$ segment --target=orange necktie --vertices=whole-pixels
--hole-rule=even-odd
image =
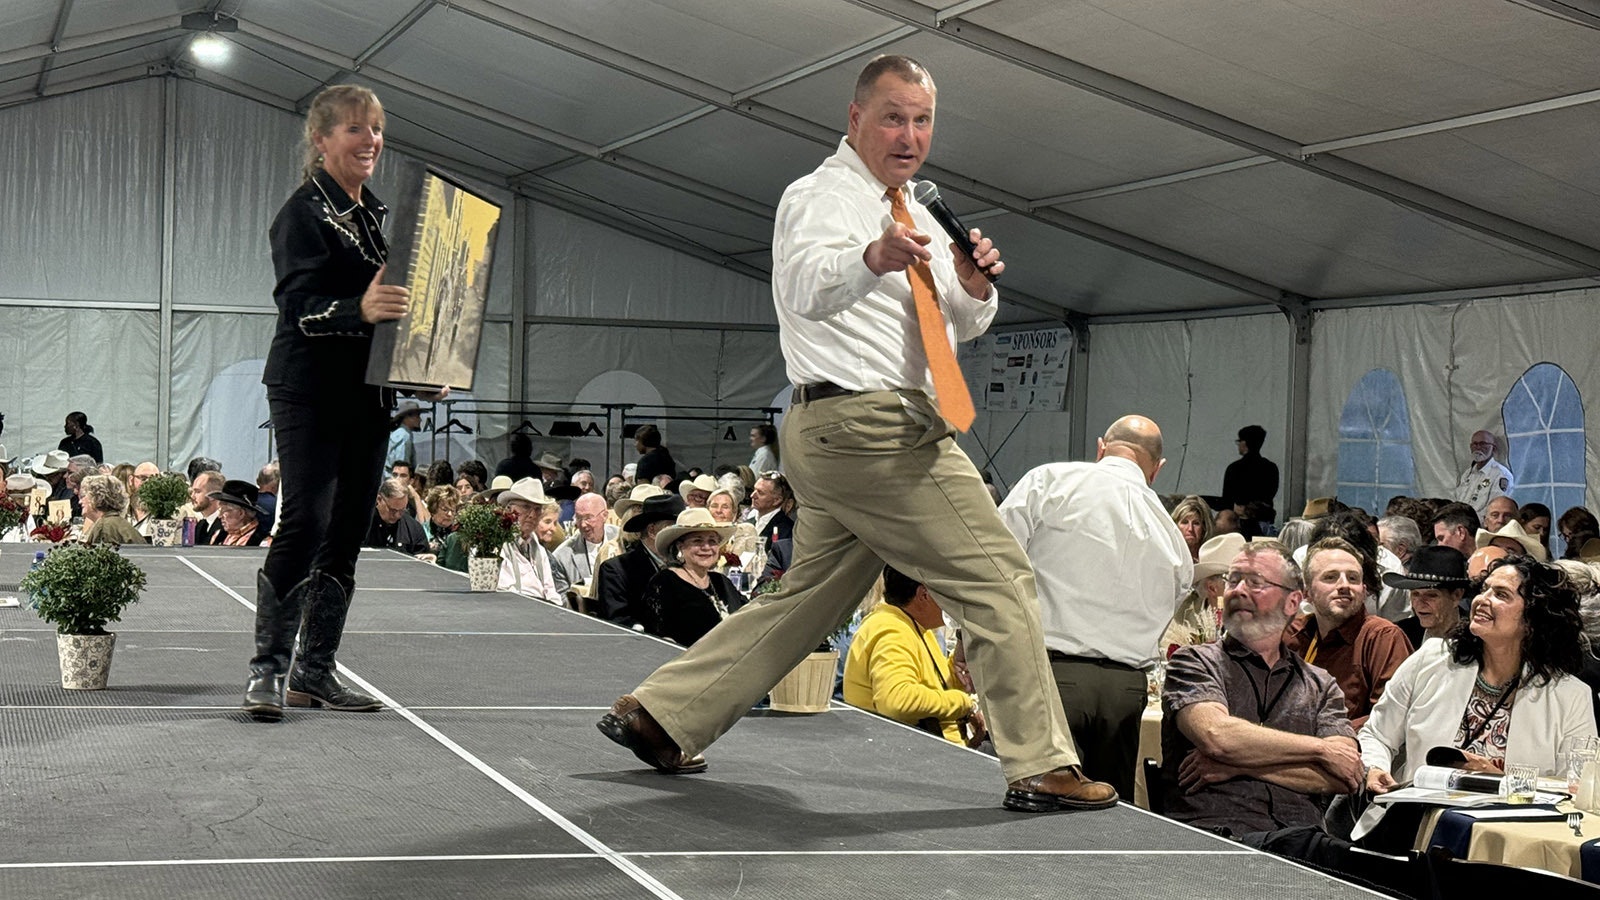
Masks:
[[[974,406],[945,330],[945,321],[938,303],[931,269],[926,262],[919,260],[907,273],[916,309],[921,338],[934,384],[936,406],[943,418],[953,427],[962,432],[968,431],[975,417]],[[888,191],[892,216],[896,222],[915,231],[916,227],[905,204],[902,189],[892,188]]]

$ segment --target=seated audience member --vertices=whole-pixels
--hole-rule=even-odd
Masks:
[[[278,494],[281,482],[280,467],[275,459],[262,467],[256,477],[256,483],[258,496],[256,504],[260,511],[259,524],[262,535],[271,536],[275,524]]]
[[[1475,550],[1467,561],[1468,578],[1473,582],[1472,591],[1475,595],[1489,569],[1493,563],[1510,555],[1504,547],[1489,545]]]
[[[621,553],[600,563],[597,572],[596,614],[600,617],[627,627],[658,633],[653,613],[644,600],[646,588],[667,562],[656,550],[655,538],[661,530],[673,524],[686,507],[677,495],[664,492],[635,503],[636,508],[623,506],[631,497],[619,502],[619,513],[626,517],[621,527],[625,535],[632,535],[637,538]],[[652,486],[638,485],[636,490]]]
[[[739,498],[734,492],[721,486],[709,493],[705,504],[719,524],[736,524],[739,513]]]
[[[514,433],[509,436],[509,445],[510,455],[498,462],[493,474],[509,476],[514,482],[526,478],[540,478],[540,468],[534,461],[532,454],[533,447],[531,437],[525,433]]]
[[[116,478],[124,487],[131,501],[134,489],[132,477],[136,467],[132,464],[126,463],[120,463],[111,467],[111,472],[103,474],[109,474]],[[3,446],[0,446],[0,455],[3,455]],[[132,513],[132,506],[130,501],[129,513]],[[5,468],[0,463],[0,469]]]
[[[625,551],[638,539],[638,535],[623,530],[622,526],[641,508],[643,501],[653,496],[666,495],[666,490],[652,485],[630,485],[624,495],[613,502],[607,518],[608,523],[619,527],[616,537],[606,540],[596,554],[595,570],[598,576],[600,566],[607,560],[613,558]],[[591,599],[598,595],[591,594]]]
[[[393,549],[414,557],[428,552],[427,536],[420,523],[408,513],[409,491],[398,479],[390,478],[381,481],[377,495],[374,513],[362,547]]]
[[[1217,511],[1214,521],[1214,534],[1242,533],[1241,517],[1231,508]]]
[[[407,493],[407,513],[418,520],[419,524],[426,524],[428,517],[427,509],[422,497],[422,488],[418,486],[424,479],[417,473],[412,463],[402,460],[396,460],[390,464],[389,476],[400,483]]]
[[[1594,709],[1586,685],[1576,677],[1583,665],[1578,599],[1559,568],[1522,557],[1509,557],[1492,565],[1481,593],[1472,600],[1470,616],[1443,641],[1429,641],[1401,666],[1359,736],[1363,760],[1368,767],[1366,786],[1372,793],[1386,793],[1408,780],[1434,747],[1461,749],[1468,771],[1503,773],[1507,761],[1530,764],[1546,775],[1557,773],[1558,751],[1568,739],[1596,736]]]
[[[1354,792],[1362,782],[1362,763],[1338,684],[1330,674],[1306,663],[1283,643],[1284,628],[1303,600],[1300,571],[1283,547],[1269,540],[1248,543],[1231,563],[1227,576],[1225,636],[1220,642],[1179,648],[1169,662],[1162,698],[1163,781],[1166,786],[1166,815],[1181,822],[1237,836],[1322,823],[1321,796]]]
[[[24,512],[22,522],[0,535],[0,542],[12,543],[26,541],[29,534],[36,525],[31,511],[32,497],[36,485],[41,483],[32,475],[22,472],[7,476],[5,483],[6,496]]]
[[[1202,498],[1196,495],[1188,495],[1178,502],[1171,512],[1172,521],[1177,525],[1190,554],[1191,561],[1197,560],[1201,546],[1215,535],[1214,519],[1211,509]]]
[[[766,542],[778,539],[792,539],[793,533],[795,501],[794,496],[785,476],[776,472],[766,472],[756,479],[754,488],[750,494],[751,506],[747,520],[751,521],[759,538]]]
[[[1600,569],[1590,563],[1573,560],[1556,560],[1552,564],[1564,572],[1567,584],[1577,596],[1584,644],[1581,668],[1577,676],[1587,686],[1593,704],[1596,721],[1600,724]]]
[[[1501,495],[1489,500],[1481,527],[1482,531],[1497,532],[1508,522],[1517,520],[1519,505],[1513,498],[1507,495]]]
[[[80,490],[82,481],[86,476],[99,474],[94,468],[70,468],[65,479],[70,492],[69,501],[71,505],[71,514],[74,518],[83,516],[83,504]]]
[[[112,476],[91,474],[84,477],[80,485],[83,497],[85,530],[81,539],[84,544],[144,544],[145,540],[124,516],[128,501],[126,491],[121,482]]]
[[[452,465],[448,460],[437,459],[424,468],[425,473],[430,490],[435,487],[446,486],[454,487],[456,475]]]
[[[1402,563],[1409,563],[1413,554],[1426,544],[1416,523],[1410,517],[1396,515],[1386,516],[1378,521],[1380,544],[1391,552]]]
[[[578,490],[580,494],[597,494],[595,484],[593,472],[587,468],[582,468],[572,473],[569,483],[574,488]]]
[[[690,478],[686,478],[679,482],[678,492],[689,508],[704,508],[712,492],[716,491],[718,487],[716,480],[710,475],[703,474]]]
[[[1396,623],[1413,647],[1419,649],[1427,638],[1445,638],[1460,621],[1460,604],[1471,584],[1468,574],[1467,560],[1455,549],[1438,545],[1428,545],[1414,553],[1405,573],[1385,573],[1382,577],[1385,584],[1406,590],[1413,615]]]
[[[456,470],[456,483],[459,491],[461,481],[464,477],[472,487],[472,493],[482,492],[491,484],[491,477],[485,464],[478,460],[469,460],[463,462]]]
[[[620,476],[614,476],[608,481],[603,493],[608,504],[614,507],[617,502],[627,497],[634,486]]]
[[[1581,546],[1588,540],[1600,536],[1600,522],[1586,507],[1572,507],[1564,512],[1557,523],[1557,529],[1564,542],[1563,559],[1578,559]]]
[[[212,539],[213,533],[221,530],[219,518],[222,507],[213,495],[223,488],[226,480],[220,470],[204,469],[192,479],[190,491],[190,514],[195,518],[194,545],[199,546],[215,543]]]
[[[1550,561],[1547,552],[1536,536],[1527,533],[1518,521],[1510,519],[1497,531],[1481,529],[1475,534],[1475,547],[1500,546],[1512,554],[1525,555],[1541,562]]]
[[[564,596],[571,591],[584,598],[592,596],[596,555],[603,544],[620,534],[620,528],[607,523],[607,509],[604,499],[594,493],[587,493],[579,496],[574,502],[574,519],[577,530],[559,545],[552,555],[553,580],[556,590]]]
[[[429,514],[429,521],[422,523],[428,539],[429,552],[439,554],[442,550],[447,538],[457,530],[457,518],[461,502],[458,493],[446,483],[429,489],[424,499],[424,504]]]
[[[1349,542],[1333,536],[1314,542],[1307,551],[1304,584],[1313,612],[1297,617],[1285,632],[1285,646],[1308,662],[1330,673],[1340,685],[1352,727],[1359,730],[1394,672],[1413,649],[1396,624],[1367,612],[1366,599],[1371,584],[1378,581],[1370,558]]]
[[[1212,642],[1219,638],[1222,613],[1222,602],[1226,589],[1225,575],[1233,559],[1247,543],[1244,536],[1235,532],[1213,536],[1202,545],[1198,561],[1194,565],[1194,586],[1179,606],[1161,641],[1161,648],[1168,657],[1178,647]]]
[[[1378,541],[1376,523],[1363,510],[1346,509],[1317,519],[1310,535],[1310,543],[1314,544],[1326,537],[1338,537],[1352,544],[1364,558],[1375,562],[1375,568],[1364,570],[1369,577],[1366,584],[1367,592],[1366,607],[1368,611],[1392,622],[1404,617],[1409,613],[1403,592],[1383,585],[1379,578],[1384,572],[1404,572],[1404,564]],[[1294,551],[1295,561],[1305,569],[1306,551],[1302,549]]]
[[[715,571],[722,544],[734,526],[717,524],[708,511],[702,508],[685,508],[672,523],[660,529],[653,540],[658,558],[668,563],[652,577],[644,592],[643,603],[651,612],[658,634],[684,646],[691,646],[730,614],[743,606],[745,598],[724,575]]]
[[[851,640],[844,667],[844,702],[941,736],[954,743],[969,743],[974,736],[961,733],[969,720],[981,734],[982,728],[976,697],[966,691],[953,672],[949,659],[935,632],[944,626],[943,613],[925,586],[890,567],[885,567],[883,578],[883,602],[866,615]]]
[[[72,490],[66,480],[69,458],[65,452],[57,450],[49,452],[40,457],[35,458],[31,468],[32,474],[48,484],[50,492],[46,502],[57,501],[71,501],[74,497]]]
[[[1417,526],[1419,535],[1424,537],[1423,543],[1431,543],[1433,534],[1432,523],[1435,509],[1428,501],[1418,498],[1401,495],[1390,499],[1383,516],[1398,516],[1411,519]]]
[[[1316,527],[1316,520],[1296,516],[1290,519],[1281,529],[1277,537],[1277,541],[1282,544],[1292,554],[1297,554],[1310,543],[1311,535]]]
[[[210,496],[219,503],[218,526],[211,531],[209,543],[226,546],[257,546],[262,544],[268,533],[259,527],[260,511],[257,486],[242,480],[227,480],[220,490],[212,492]]]
[[[542,522],[548,518],[553,522],[552,501],[546,496],[539,478],[522,478],[497,496],[496,502],[516,512],[519,535],[516,541],[506,544],[501,551],[502,560],[498,588],[558,605],[565,603],[563,597],[555,588],[550,554],[544,545]]]
[[[1541,503],[1531,502],[1520,507],[1517,518],[1526,532],[1537,537],[1547,553],[1550,554],[1550,546],[1549,539],[1552,523],[1552,516],[1549,507]],[[1554,558],[1553,553],[1546,558]]]
[[[1459,502],[1451,502],[1439,510],[1432,521],[1432,531],[1435,543],[1452,547],[1466,556],[1470,556],[1475,548],[1475,536],[1481,525],[1476,510],[1468,504]]]

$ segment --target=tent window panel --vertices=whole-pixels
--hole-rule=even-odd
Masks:
[[[1341,414],[1339,429],[1338,481],[1337,496],[1348,505],[1363,508],[1376,515],[1381,513],[1391,496],[1414,493],[1415,469],[1406,396],[1398,377],[1390,370],[1379,368],[1367,372],[1352,389]]]
[[[1586,491],[1586,455],[1585,416],[1580,395],[1572,378],[1558,365],[1546,362],[1531,366],[1510,389],[1502,405],[1502,418],[1508,441],[1508,464],[1517,482],[1513,494],[1518,503],[1539,502],[1549,506],[1557,516],[1569,507],[1583,505]]]

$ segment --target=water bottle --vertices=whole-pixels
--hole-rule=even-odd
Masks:
[[[43,564],[46,556],[46,551],[42,550],[35,551],[34,559],[30,566],[30,573],[35,570],[39,569]],[[35,606],[35,599],[31,592],[23,598],[28,604],[31,607]]]
[[[735,588],[742,593],[746,591],[746,573],[740,566],[736,565],[729,567],[726,571],[726,575]]]
[[[193,547],[195,543],[196,521],[195,517],[187,517],[183,520],[181,545],[185,547]]]

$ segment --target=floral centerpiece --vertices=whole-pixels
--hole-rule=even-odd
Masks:
[[[463,507],[458,514],[457,537],[468,549],[468,570],[471,587],[473,591],[492,591],[498,583],[501,548],[518,537],[517,514],[508,508],[491,503],[470,503]]]
[[[63,522],[52,523],[46,522],[40,524],[29,533],[29,537],[35,540],[54,544],[64,542],[71,533],[71,523]]]
[[[4,534],[17,526],[26,519],[27,513],[25,505],[18,503],[6,494],[0,492],[0,536]]]

